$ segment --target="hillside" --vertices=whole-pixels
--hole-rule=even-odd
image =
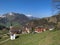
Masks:
[[[60,30],[56,31],[47,31],[42,33],[36,34],[25,34],[19,35],[19,37],[15,40],[12,41],[10,40],[0,45],[60,45]]]
[[[34,19],[30,21],[27,23],[29,27],[30,26],[34,26],[32,27],[37,26],[41,26],[49,28],[49,27],[53,27],[57,29],[60,29],[60,14],[57,14],[50,17],[47,17],[38,19]],[[30,24],[34,23],[33,24],[33,25]]]
[[[24,14],[17,13],[11,12],[10,13],[2,14],[4,15],[0,17],[0,24],[2,24],[6,26],[10,26],[12,22],[13,25],[20,25],[18,26],[22,25],[25,26],[26,25],[30,27],[42,26],[47,27],[47,28],[52,27],[60,29],[60,14],[57,14],[50,17],[41,18],[29,17],[28,17]]]

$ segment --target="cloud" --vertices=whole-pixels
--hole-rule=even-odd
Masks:
[[[25,15],[28,17],[32,17],[32,15],[28,14],[29,15]]]

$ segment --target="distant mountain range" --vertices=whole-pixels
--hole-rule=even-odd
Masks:
[[[28,21],[30,19],[28,17],[23,14],[22,14],[11,12],[12,13],[7,13],[2,15],[1,17],[0,15],[0,23],[6,24],[7,23],[15,23],[16,22],[22,24]]]
[[[50,17],[42,18],[38,18],[30,16],[32,17],[29,17],[24,14],[22,14],[11,12],[10,13],[2,14],[4,15],[0,16],[0,24],[9,25],[12,23],[13,25],[17,25],[15,24],[20,25],[24,25],[29,24],[31,27],[30,23],[31,25],[32,21],[34,25],[37,26],[45,26],[45,27],[49,26],[58,27],[59,29],[60,25],[60,14],[55,15]]]
[[[24,14],[22,14],[11,12],[9,13],[5,13],[7,14],[0,15],[0,24],[5,24],[10,25],[10,23],[14,23],[12,24],[16,23],[14,24],[19,24],[23,25],[30,20],[35,19],[35,17],[31,17],[33,16],[29,17]]]

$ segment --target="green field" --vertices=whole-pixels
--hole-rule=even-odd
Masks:
[[[36,34],[20,34],[18,38],[14,40],[10,40],[6,42],[1,44],[2,45],[60,45],[60,30],[56,30],[58,31],[47,31],[42,33]]]
[[[8,38],[9,38],[8,34],[7,36],[8,30],[3,30],[5,31],[0,30],[0,42],[6,40]]]

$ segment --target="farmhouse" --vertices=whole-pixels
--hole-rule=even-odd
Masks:
[[[37,26],[39,27],[35,27],[35,31],[36,33],[40,33],[46,31],[48,29],[43,27]]]
[[[19,27],[16,27],[10,26],[10,31],[9,29],[10,35],[10,39],[13,40],[15,39],[16,35],[17,34],[21,33],[21,31]]]
[[[30,28],[26,26],[27,27],[23,27],[22,34],[25,34],[30,33],[30,29],[32,28]]]

